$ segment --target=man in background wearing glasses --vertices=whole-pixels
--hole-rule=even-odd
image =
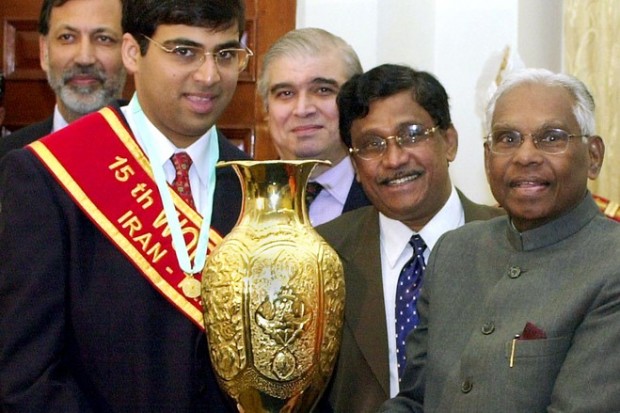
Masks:
[[[620,326],[620,225],[604,216],[599,210],[587,188],[587,181],[598,176],[604,157],[604,142],[595,133],[594,101],[584,84],[576,78],[539,69],[527,69],[507,76],[490,102],[487,112],[488,135],[485,142],[485,165],[492,193],[508,213],[507,217],[468,225],[447,234],[435,245],[428,268],[427,283],[419,302],[420,325],[407,339],[407,365],[399,396],[384,404],[382,411],[395,412],[620,412],[620,354],[618,347]]]
[[[420,271],[417,276],[422,277],[423,264],[438,238],[444,233],[472,220],[487,219],[503,213],[499,209],[475,204],[453,187],[449,174],[449,164],[456,156],[458,141],[457,132],[451,121],[447,95],[442,85],[429,73],[417,71],[405,66],[386,64],[356,76],[343,85],[337,99],[341,137],[350,150],[357,178],[374,206],[354,210],[316,229],[336,250],[343,261],[347,294],[342,345],[337,366],[327,397],[332,409],[337,412],[376,412],[381,403],[398,392],[400,371],[404,368],[404,353],[398,348],[404,345],[404,337],[415,324],[415,298],[396,297],[401,272],[406,273],[415,248],[408,242],[417,234],[426,246],[418,246]],[[411,313],[403,320],[409,324],[396,326],[396,305],[406,307],[398,314]],[[423,285],[423,277],[412,283],[409,293]]]
[[[233,96],[240,74],[252,53],[241,44],[245,21],[243,0],[134,0],[125,2],[121,53],[125,67],[135,78],[136,93],[126,107],[106,107],[26,147],[7,154],[0,167],[0,411],[49,412],[167,412],[230,411],[212,373],[200,305],[200,277],[208,246],[217,245],[238,219],[241,203],[241,187],[232,168],[215,168],[217,161],[249,158],[219,133],[215,124]]]

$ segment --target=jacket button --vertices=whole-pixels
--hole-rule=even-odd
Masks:
[[[467,379],[463,381],[461,385],[461,389],[462,393],[468,393],[472,390],[473,386],[473,383],[468,379]]]
[[[487,322],[482,326],[481,331],[484,335],[488,335],[494,332],[495,331],[495,327],[493,322]]]
[[[508,276],[513,279],[514,279],[518,278],[521,274],[522,272],[521,268],[516,266],[513,266],[509,268],[508,272]]]

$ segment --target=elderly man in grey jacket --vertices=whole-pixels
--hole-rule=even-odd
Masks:
[[[509,216],[470,224],[446,234],[435,245],[427,269],[427,280],[418,305],[420,325],[407,339],[407,365],[399,395],[383,404],[381,412],[519,412],[620,412],[620,254],[620,225],[602,215],[587,188],[587,180],[597,178],[603,160],[604,146],[602,139],[594,134],[594,102],[583,83],[572,77],[539,69],[528,69],[507,77],[490,102],[488,114],[490,132],[485,143],[486,170],[493,194]]]

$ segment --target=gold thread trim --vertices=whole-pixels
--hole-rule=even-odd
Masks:
[[[100,211],[52,153],[43,143],[37,141],[31,144],[32,149],[36,152],[47,165],[50,170],[83,208],[87,213],[114,241],[129,257],[163,294],[171,300],[186,314],[200,326],[203,326],[203,317],[202,312],[195,307],[180,293],[169,284],[150,263],[120,232],[104,214]]]
[[[620,208],[620,204],[615,202],[609,202],[607,206],[605,207],[604,214],[609,217],[614,218],[615,218],[618,213]]]
[[[108,107],[104,107],[99,112],[106,120],[110,126],[149,177],[154,180],[153,174],[150,165],[150,163],[137,143],[129,133],[114,111]],[[180,209],[182,213],[192,220],[196,227],[200,228],[202,221],[202,217],[193,209],[174,191],[170,191],[173,197],[174,204]],[[222,236],[212,229],[209,230],[209,246],[211,250],[223,240]]]

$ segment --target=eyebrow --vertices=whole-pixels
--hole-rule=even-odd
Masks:
[[[204,45],[200,43],[190,39],[184,38],[177,38],[173,39],[170,39],[160,42],[164,45],[169,47],[180,46],[190,46],[205,49]],[[239,41],[229,41],[215,46],[214,50],[221,50],[231,48],[244,48]]]
[[[565,129],[567,126],[563,122],[559,121],[549,121],[545,122],[536,128],[535,132],[541,131],[549,129]],[[504,130],[515,130],[520,131],[521,128],[516,127],[514,124],[503,122],[505,123],[501,123],[493,124],[491,128],[493,130],[499,129]]]
[[[329,84],[338,87],[340,86],[338,82],[334,79],[328,78],[319,77],[315,78],[309,83],[314,84]]]
[[[326,84],[334,86],[340,88],[339,82],[334,79],[321,77],[317,77],[312,79],[309,83],[311,85],[319,85]],[[284,89],[296,88],[295,85],[289,82],[282,82],[274,84],[269,90],[271,94],[279,90]]]
[[[92,34],[109,33],[117,35],[118,31],[111,27],[105,26],[100,26],[93,29],[94,30],[90,30],[86,33]],[[68,24],[64,24],[53,30],[54,33],[65,31],[68,31],[77,33],[81,33],[83,31],[79,28]],[[50,33],[52,33],[52,30],[50,30]]]
[[[423,122],[418,120],[412,120],[408,121],[404,121],[392,128],[391,134],[397,134],[402,131],[403,128],[411,126],[419,126],[424,129],[426,129]],[[361,136],[367,136],[371,135],[381,137],[379,138],[386,139],[380,131],[379,132],[380,127],[372,127],[367,130],[362,131]]]

